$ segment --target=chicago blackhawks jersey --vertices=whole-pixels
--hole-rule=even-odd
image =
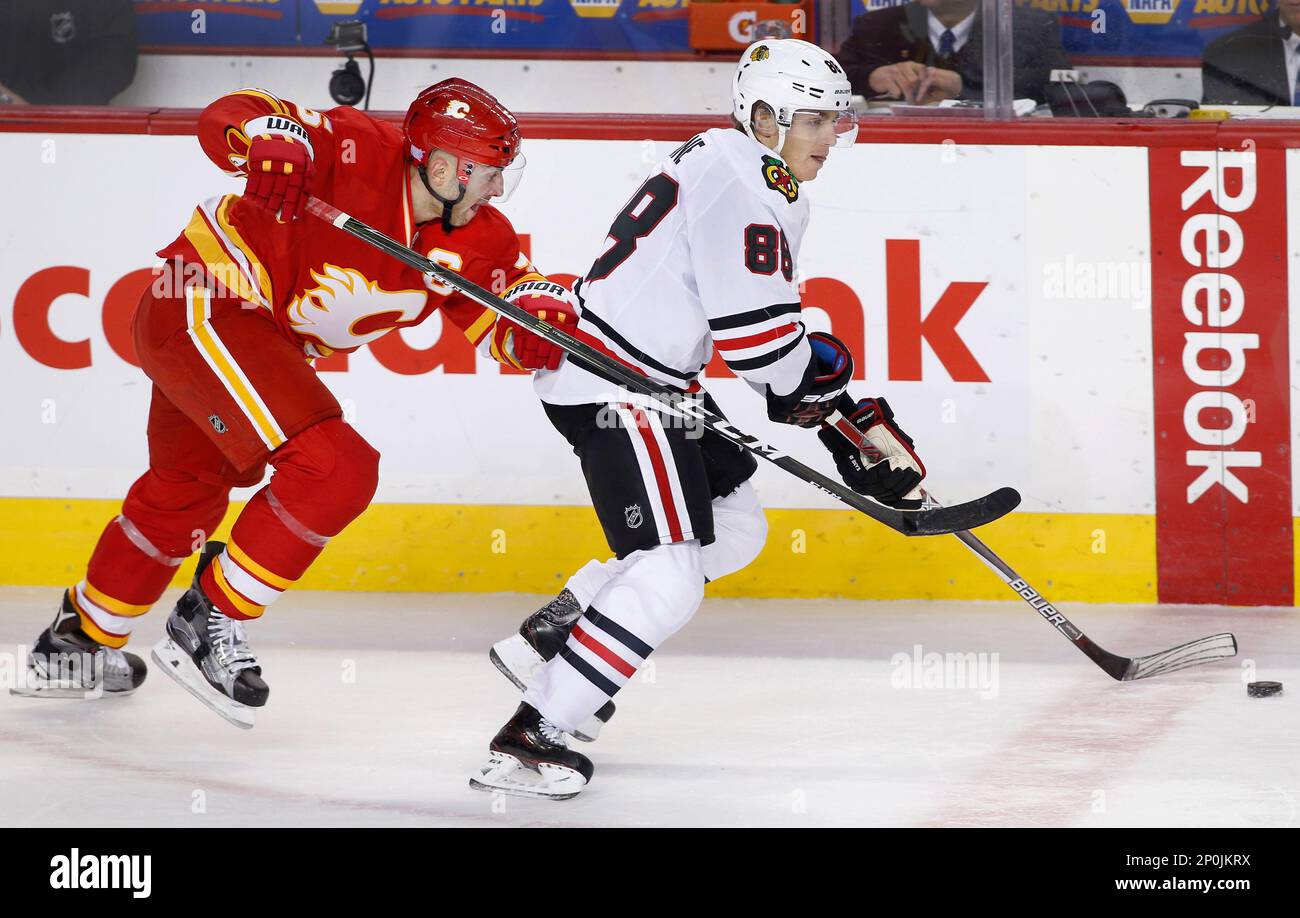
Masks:
[[[397,328],[418,324],[439,308],[486,354],[496,315],[445,286],[429,282],[422,274],[310,214],[290,223],[232,193],[200,203],[180,237],[157,253],[189,268],[200,266],[205,284],[264,308],[286,336],[300,345],[309,358],[355,349]],[[314,156],[307,191],[483,286],[499,291],[532,272],[509,220],[488,204],[466,225],[446,232],[438,220],[415,224],[402,131],[346,106],[319,113],[253,88],[228,94],[206,108],[199,119],[199,139],[205,153],[223,170],[236,175],[244,174],[250,135],[266,131],[290,133],[309,144]]]
[[[690,390],[716,347],[735,374],[784,396],[798,387],[810,360],[794,269],[809,216],[807,198],[779,156],[737,129],[712,129],[689,140],[665,158],[612,221],[605,249],[576,288],[582,307],[576,334],[580,339],[659,382],[680,389]],[[620,398],[611,384],[583,369],[577,361],[566,360],[557,371],[536,373],[534,386],[543,401],[554,404],[605,402]]]

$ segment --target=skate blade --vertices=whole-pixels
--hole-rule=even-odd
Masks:
[[[481,768],[479,776],[469,779],[469,787],[480,791],[541,799],[566,800],[577,796],[586,785],[586,781],[580,773],[569,768],[556,765],[542,764],[534,768],[525,765],[515,757],[504,753],[492,752],[486,765]]]
[[[188,655],[175,645],[170,637],[164,637],[151,651],[152,658],[162,670],[208,708],[230,723],[242,729],[251,729],[255,723],[253,709],[225,697],[210,686]]]
[[[489,657],[494,666],[522,692],[526,691],[539,670],[546,662],[521,635],[516,634],[493,645],[489,652]],[[597,714],[587,718],[572,734],[578,740],[589,743],[598,739],[602,724],[612,716],[614,707],[612,702],[607,702]]]
[[[53,683],[33,681],[22,687],[11,687],[8,692],[11,696],[29,698],[85,700],[89,701],[112,697],[122,697],[134,694],[135,688],[115,692],[66,686]]]

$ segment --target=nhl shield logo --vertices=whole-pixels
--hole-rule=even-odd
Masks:
[[[51,15],[50,19],[52,40],[58,44],[68,44],[75,36],[75,21],[72,12],[58,12]]]
[[[208,419],[215,432],[222,435],[228,431],[228,427],[220,417],[216,413],[209,415]]]
[[[627,526],[632,529],[639,528],[642,524],[643,520],[643,516],[641,508],[639,504],[632,504],[625,508],[625,515]]]

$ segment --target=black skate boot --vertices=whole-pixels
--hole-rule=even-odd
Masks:
[[[513,795],[559,800],[569,799],[577,795],[590,780],[594,772],[594,765],[587,757],[569,748],[563,731],[543,718],[538,710],[522,702],[512,718],[504,725],[491,742],[489,760],[469,783],[472,788],[489,792],[499,792]]]
[[[205,546],[198,563],[191,587],[178,601],[166,623],[166,637],[153,648],[152,655],[156,663],[169,675],[215,712],[237,726],[249,730],[254,724],[254,709],[266,704],[270,689],[261,677],[261,669],[247,642],[243,622],[229,617],[213,606],[200,587],[200,578],[204,571],[224,549],[224,543],[210,541]]]
[[[566,588],[547,604],[526,618],[517,634],[495,644],[489,654],[491,661],[520,691],[525,691],[540,668],[563,648],[573,625],[582,614],[583,610],[574,595]],[[591,743],[598,737],[601,727],[615,714],[615,704],[609,701],[573,733],[576,739]]]
[[[26,697],[95,699],[102,697],[122,697],[132,693],[146,680],[147,668],[143,660],[135,654],[101,645],[83,630],[69,591],[65,591],[60,607],[52,623],[35,641],[23,679],[9,690],[12,695]]]

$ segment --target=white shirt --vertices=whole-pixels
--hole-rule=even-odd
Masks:
[[[1300,37],[1294,32],[1289,32],[1283,43],[1286,69],[1288,78],[1289,92],[1289,101],[1294,105],[1298,74],[1300,74]]]
[[[951,28],[954,35],[954,53],[960,50],[968,40],[973,27],[976,12],[972,10],[964,19]],[[927,18],[930,43],[937,53],[940,49],[942,34],[950,28],[944,24],[931,12],[927,12]]]
[[[736,374],[758,387],[767,385],[780,396],[797,388],[812,356],[801,317],[800,297],[794,269],[810,214],[807,197],[776,154],[737,129],[711,129],[689,140],[660,162],[613,221],[605,249],[576,288],[582,309],[577,327],[578,338],[595,339],[599,350],[637,368],[656,381],[681,390],[689,388],[717,350]],[[562,405],[601,403],[623,399],[615,387],[569,358],[555,372],[539,371],[534,376],[535,392],[545,403]]]

